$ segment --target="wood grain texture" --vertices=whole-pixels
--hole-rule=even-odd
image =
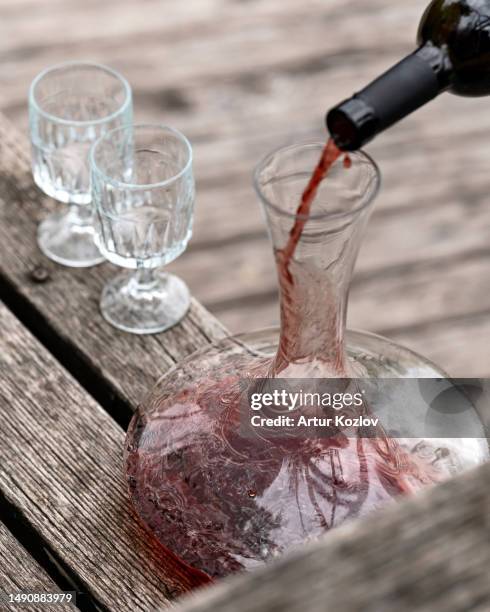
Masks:
[[[146,339],[115,332],[100,317],[97,305],[101,287],[117,270],[108,264],[92,270],[66,270],[46,260],[35,247],[36,224],[55,206],[33,187],[28,160],[26,95],[29,82],[43,67],[67,59],[94,59],[111,65],[125,73],[135,89],[136,119],[166,122],[183,130],[194,142],[198,191],[195,236],[188,253],[172,266],[190,285],[194,295],[234,329],[256,328],[276,320],[275,274],[259,206],[251,185],[252,166],[268,151],[284,143],[307,138],[324,139],[324,110],[353,92],[412,48],[416,23],[427,0],[393,3],[386,0],[247,0],[190,0],[182,4],[171,0],[106,0],[0,0],[0,108],[16,123],[17,130],[0,118],[0,289],[11,304],[28,307],[31,326],[46,333],[46,343],[61,342],[60,359],[73,357],[115,396],[133,409],[158,376],[193,350],[224,334],[224,330],[196,301],[183,324],[165,334]],[[382,168],[384,184],[361,254],[351,300],[350,325],[384,332],[429,356],[456,375],[490,375],[489,239],[488,170],[490,155],[488,100],[464,100],[443,96],[380,138],[370,149]],[[10,417],[0,439],[0,487],[99,601],[114,610],[152,609],[191,585],[177,578],[170,559],[160,559],[130,515],[121,470],[122,430],[105,414],[7,312],[0,310],[7,348],[1,356]],[[484,473],[470,491],[460,483],[442,503],[439,490],[401,507],[399,521],[392,512],[366,525],[360,523],[330,536],[327,562],[320,551],[303,582],[318,610],[329,600],[353,611],[368,587],[380,594],[373,612],[411,609],[456,611],[473,602],[475,610],[486,609],[481,601],[469,601],[470,591],[487,596],[467,548],[473,546],[476,560],[489,564],[481,548],[489,523],[480,524],[480,541],[476,535],[476,504],[488,509],[488,497],[474,497],[488,489],[488,473]],[[282,594],[298,608],[303,591],[297,576],[287,570],[276,595],[266,590],[267,579],[242,579],[273,610],[289,611]],[[258,609],[239,589],[211,594],[208,609]],[[34,283],[31,273],[40,266],[49,274],[46,283]],[[463,534],[463,516],[450,513],[461,506],[468,515],[468,537]],[[367,578],[357,586],[356,570]],[[275,580],[277,569],[271,568],[266,575]],[[444,566],[443,552],[455,566]],[[410,595],[409,587],[416,583],[421,587]],[[468,558],[469,570],[459,564]]]
[[[312,612],[394,612],[486,612],[490,607],[490,586],[488,570],[490,564],[490,465],[486,466],[423,493],[410,500],[404,500],[366,520],[352,523],[340,528],[312,545],[306,546],[255,573],[230,580],[196,595],[175,610],[179,612]]]
[[[40,593],[59,593],[60,589],[9,532],[0,521],[0,592],[1,596],[23,592]],[[62,604],[54,605],[46,603],[42,605],[30,604],[27,609],[34,611],[59,612],[77,609],[71,604]],[[4,601],[0,601],[0,609],[15,612],[22,608],[19,604],[10,604]]]
[[[458,361],[457,354],[466,348],[461,344],[449,354],[442,354],[426,326],[458,317],[457,326],[464,338],[465,318],[489,311],[489,295],[487,278],[490,231],[489,207],[486,198],[475,193],[468,216],[468,205],[454,197],[437,206],[403,207],[402,212],[383,208],[374,214],[360,256],[351,296],[349,326],[383,333],[402,332],[408,345],[439,361],[440,365],[457,375],[489,375],[482,364],[488,361],[490,346],[484,345],[473,361]],[[7,123],[0,121],[3,142],[0,146],[0,160],[3,171],[3,187],[0,200],[3,275],[30,302],[65,341],[76,346],[83,359],[108,380],[113,393],[134,406],[164,370],[191,351],[224,332],[195,302],[188,318],[179,326],[164,336],[142,339],[115,332],[101,319],[97,306],[98,296],[105,280],[114,273],[111,265],[100,266],[89,272],[68,270],[47,261],[39,252],[35,244],[36,223],[54,203],[42,197],[32,184],[25,139]],[[194,247],[170,268],[185,279],[205,303],[233,328],[244,330],[277,323],[276,279],[269,242],[261,231],[238,245],[235,240],[221,242],[218,258],[214,249]],[[48,270],[51,279],[43,285],[31,283],[29,273],[39,265]],[[428,334],[411,336],[411,328],[425,324]],[[390,318],[377,305],[389,304]]]
[[[73,351],[86,368],[94,372],[102,385],[108,386],[112,393],[134,408],[153,384],[168,368],[187,355],[225,333],[223,327],[201,306],[194,300],[188,314],[180,324],[164,334],[142,337],[116,331],[102,319],[98,307],[99,296],[105,281],[115,274],[115,268],[107,264],[89,270],[64,268],[47,260],[39,251],[36,242],[36,229],[39,220],[53,204],[43,197],[33,184],[25,138],[0,116],[0,252],[0,277],[3,277],[2,290],[8,299],[16,301],[16,295],[27,301],[37,311],[35,326],[47,326],[68,351]],[[36,282],[31,273],[41,266],[48,276],[43,283]]]
[[[161,549],[151,542],[131,511],[123,475],[122,454],[124,433],[108,414],[85,392],[59,364],[22,326],[4,306],[0,304],[0,325],[2,329],[0,404],[2,412],[2,434],[0,438],[0,488],[4,496],[33,527],[96,602],[116,611],[147,611],[187,590],[197,582],[170,556],[164,555]]]
[[[490,224],[488,220],[488,202],[474,205],[470,219],[466,220],[467,212],[462,203],[447,201],[445,207],[437,209],[429,208],[424,211],[424,224],[421,226],[420,211],[412,211],[401,218],[397,215],[375,215],[368,227],[355,272],[354,284],[383,284],[388,277],[406,278],[407,283],[414,283],[421,272],[433,268],[430,277],[420,281],[428,290],[430,281],[434,281],[433,291],[437,294],[437,285],[450,289],[451,279],[447,277],[458,263],[463,263],[466,258],[481,259],[490,251]],[[214,307],[232,299],[245,299],[249,296],[268,295],[276,286],[276,274],[270,245],[262,238],[249,239],[247,248],[239,249],[233,242],[222,246],[219,260],[209,251],[191,250],[179,264],[179,271],[195,286],[206,270],[213,266],[214,273],[205,286],[202,279],[200,292],[204,302]],[[230,267],[241,282],[236,283],[223,283],[223,276],[231,277]],[[467,278],[467,284],[477,287],[481,282],[481,277]],[[394,286],[391,299],[395,300],[401,298]]]
[[[401,4],[382,0],[306,0],[300,3],[289,0],[193,0],[182,4],[167,0],[146,0],[143,6],[128,0],[109,0],[102,5],[94,0],[49,0],[45,2],[0,0],[0,52],[4,60],[0,66],[0,107],[26,134],[27,118],[26,94],[29,82],[39,70],[62,59],[95,59],[120,69],[133,84],[137,119],[170,123],[183,130],[194,143],[198,194],[194,237],[189,251],[171,267],[188,281],[194,296],[235,332],[275,321],[277,309],[274,294],[276,283],[264,223],[251,184],[252,168],[265,153],[282,144],[307,138],[324,139],[323,117],[326,109],[353,92],[413,48],[416,26],[427,0],[409,0]],[[365,326],[371,331],[402,330],[410,346],[434,359],[435,340],[429,327],[423,336],[412,331],[416,325],[441,324],[454,314],[445,295],[455,291],[453,266],[471,257],[478,267],[478,250],[486,251],[490,236],[490,208],[487,195],[490,152],[488,101],[484,99],[463,99],[446,94],[378,138],[369,149],[382,169],[383,185],[359,261],[358,273],[370,273],[370,284],[352,295],[350,326]],[[489,299],[476,287],[479,278],[472,277],[467,316],[472,317],[480,299]],[[379,294],[389,291],[391,320],[379,321]],[[442,366],[460,375],[468,362],[443,356]],[[418,292],[435,293],[430,312],[418,307]],[[407,285],[421,289],[403,296],[398,291],[405,278]],[[458,329],[464,337],[464,307],[460,302]],[[411,265],[426,259],[438,262],[422,272],[422,267]],[[474,361],[490,363],[490,349],[480,353]],[[399,277],[391,290],[383,277]],[[101,285],[93,283],[90,290],[93,301]]]
[[[373,330],[414,348],[424,347],[424,354],[446,368],[450,373],[470,377],[488,376],[488,358],[490,354],[488,339],[488,323],[490,312],[490,255],[482,245],[481,249],[467,252],[451,261],[443,257],[427,261],[416,261],[405,266],[395,266],[380,273],[376,271],[356,274],[350,296],[348,323],[352,328]],[[251,293],[242,297],[242,311],[228,308],[229,302],[217,303],[214,308],[217,315],[231,329],[241,324],[246,329],[278,324],[279,313],[276,292],[272,291],[268,295]],[[275,271],[270,270],[271,279]],[[267,263],[262,263],[263,270]]]

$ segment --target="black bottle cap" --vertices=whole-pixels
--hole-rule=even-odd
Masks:
[[[376,126],[378,121],[374,109],[362,99],[355,96],[346,100],[328,112],[326,120],[328,129],[335,143],[339,149],[347,151],[354,151],[360,148],[373,137],[377,131]]]

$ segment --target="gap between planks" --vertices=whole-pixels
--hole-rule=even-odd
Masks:
[[[175,364],[195,350],[226,334],[224,329],[196,300],[192,300],[190,311],[180,323],[166,333],[153,336],[136,336],[115,330],[102,319],[98,306],[99,296],[104,283],[116,272],[108,263],[89,269],[68,269],[50,262],[38,250],[36,242],[36,229],[40,216],[46,215],[46,201],[33,184],[25,141],[4,117],[0,116],[0,253],[0,288],[11,309],[19,314],[34,333],[39,335],[76,377],[87,384],[88,388],[121,423],[127,421],[128,408],[133,411],[159,377]],[[41,266],[46,273],[46,281],[38,284],[33,280],[32,272]],[[119,412],[124,412],[122,421]]]
[[[34,592],[65,592],[70,591],[76,593],[76,607],[83,612],[99,612],[101,608],[96,604],[91,596],[84,592],[70,568],[63,563],[48,542],[44,541],[24,517],[22,511],[10,504],[0,488],[0,550],[2,546],[2,529],[5,533],[5,541],[9,543],[10,567],[2,566],[1,560],[3,552],[0,556],[0,591],[4,592],[9,583],[10,577],[17,585],[17,590],[22,590]],[[28,577],[23,572],[24,562],[27,568],[32,567],[32,571]],[[39,586],[46,575],[49,579],[44,589]],[[74,609],[74,604],[67,604],[64,609]],[[25,561],[21,562],[23,556]]]
[[[166,555],[147,535],[132,513],[123,474],[122,455],[124,435],[122,430],[39,343],[4,306],[0,304],[0,325],[4,331],[2,351],[0,357],[2,380],[0,388],[0,403],[2,414],[0,489],[6,500],[35,531],[39,538],[46,543],[84,591],[105,609],[119,612],[148,611],[190,589],[196,583],[170,555]]]
[[[44,594],[49,593],[57,593],[63,590],[71,590],[65,585],[61,586],[52,580],[48,574],[14,537],[2,522],[0,522],[0,594],[3,598],[9,594],[14,594],[25,592]],[[29,605],[28,609],[32,612],[67,612],[77,609],[73,604],[61,604],[53,605],[47,603],[38,606],[34,604]],[[0,601],[1,609],[11,612],[18,612],[20,604]]]

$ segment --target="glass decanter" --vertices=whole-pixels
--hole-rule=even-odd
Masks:
[[[320,186],[308,217],[297,217],[298,202],[324,147],[317,142],[283,148],[269,155],[256,169],[255,182],[264,210],[276,258],[281,295],[281,327],[227,338],[187,358],[161,378],[132,419],[126,442],[126,467],[131,500],[140,518],[162,544],[191,569],[216,578],[259,565],[345,521],[363,515],[391,501],[400,494],[414,492],[486,460],[489,448],[484,439],[392,439],[381,430],[372,438],[339,435],[319,439],[294,436],[271,438],[243,433],[243,381],[261,379],[445,378],[444,372],[424,358],[379,336],[345,330],[348,294],[353,268],[380,179],[377,167],[368,156],[360,151],[343,160],[339,157]],[[284,259],[292,234],[299,226],[298,242],[287,263]]]

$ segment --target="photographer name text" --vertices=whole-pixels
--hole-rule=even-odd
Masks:
[[[341,428],[360,427],[376,427],[379,423],[379,418],[362,415],[357,409],[355,416],[340,413],[340,411],[356,408],[362,410],[364,398],[363,392],[351,393],[310,393],[299,391],[292,393],[285,390],[275,390],[269,393],[252,393],[249,398],[251,412],[250,422],[253,427],[266,427],[283,428],[304,427],[308,428],[329,427]],[[331,416],[299,414],[284,414],[285,410],[289,413],[308,411],[313,408],[322,411],[333,410],[339,413]],[[257,413],[262,410],[269,412],[268,417]],[[269,414],[277,411],[281,413],[274,415]]]

